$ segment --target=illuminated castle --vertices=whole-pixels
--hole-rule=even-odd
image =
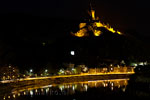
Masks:
[[[109,25],[109,24],[106,25],[100,22],[99,17],[95,17],[95,11],[90,4],[90,9],[88,13],[89,13],[90,18],[89,18],[88,22],[84,23],[80,23],[79,26],[79,30],[75,33],[70,33],[74,36],[81,37],[89,36],[90,35],[89,32],[92,32],[94,36],[100,36],[102,33],[103,32],[99,29],[102,28],[102,27],[107,29],[109,31],[113,33],[116,33],[120,35],[123,33],[120,32],[115,30],[110,26]]]

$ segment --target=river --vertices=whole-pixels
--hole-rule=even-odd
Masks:
[[[51,100],[57,99],[60,100],[72,100],[89,99],[93,99],[98,98],[96,99],[107,98],[123,98],[127,96],[126,90],[127,88],[129,79],[127,78],[123,79],[119,79],[101,80],[94,80],[79,82],[66,83],[58,84],[51,84],[44,86],[33,86],[35,85],[30,86],[26,86],[12,89],[13,90],[9,93],[4,94],[3,99],[1,100]]]

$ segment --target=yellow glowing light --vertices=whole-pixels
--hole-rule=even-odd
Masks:
[[[34,91],[30,90],[30,95],[33,96],[33,92]]]
[[[15,98],[16,97],[14,93],[13,97]]]
[[[45,90],[41,89],[42,92]]]
[[[122,35],[122,33],[118,31],[116,32],[120,35]]]
[[[92,10],[91,9],[92,19],[95,20],[95,12],[96,11]]]
[[[87,31],[86,29],[80,29],[76,34],[75,32],[75,36],[80,37],[86,36],[85,35]]]
[[[20,96],[20,93],[18,93],[18,96]]]
[[[86,23],[80,23],[79,26],[79,28],[82,28],[86,26]]]
[[[94,35],[96,36],[100,36],[101,32],[102,31],[96,30],[94,30]]]
[[[114,89],[112,86],[111,88],[112,92]]]
[[[103,24],[99,22],[96,22],[96,26],[99,27],[103,27]]]
[[[26,92],[24,92],[24,95],[26,95]]]
[[[116,32],[113,28],[108,25],[104,25],[105,28],[111,32],[114,33]]]
[[[10,96],[7,97],[10,99]]]

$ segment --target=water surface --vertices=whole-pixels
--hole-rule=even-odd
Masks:
[[[66,99],[71,100],[88,99],[101,98],[113,98],[117,96],[117,97],[121,98],[126,96],[126,89],[128,84],[128,80],[130,79],[112,79],[108,80],[94,80],[79,82],[68,83],[56,84],[51,84],[44,86],[38,86],[32,85],[34,86],[28,86],[16,88],[12,89],[11,93],[8,93],[4,94],[3,99],[8,100],[44,100],[57,99],[62,100]]]

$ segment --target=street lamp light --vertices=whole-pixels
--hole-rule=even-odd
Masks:
[[[75,51],[71,51],[70,53],[73,57],[75,55]]]
[[[30,68],[30,72],[33,72],[32,68],[31,70]]]
[[[45,72],[47,73],[48,71],[46,68]]]

